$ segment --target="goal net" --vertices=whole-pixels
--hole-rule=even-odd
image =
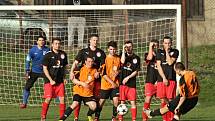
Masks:
[[[134,45],[134,51],[141,59],[141,70],[138,75],[137,82],[138,98],[137,96],[138,105],[144,101],[144,83],[146,72],[146,66],[144,62],[144,55],[148,50],[148,46],[151,39],[158,39],[160,42],[164,36],[169,36],[173,38],[173,42],[175,47],[180,50],[181,34],[181,12],[180,5],[104,5],[100,6],[94,5],[89,6],[85,5],[78,6],[1,6],[0,9],[0,57],[0,104],[19,104],[22,100],[23,89],[26,82],[24,79],[25,67],[25,59],[29,49],[35,44],[37,36],[42,35],[47,38],[47,45],[50,46],[51,38],[54,37],[58,37],[62,39],[62,49],[68,53],[70,67],[73,62],[75,57],[80,49],[85,48],[88,44],[88,36],[93,33],[98,34],[100,38],[99,47],[100,48],[107,52],[106,46],[107,42],[113,40],[118,42],[118,54],[122,49],[123,43],[127,40],[131,40]],[[41,105],[43,93],[43,79],[38,79],[31,90],[31,95],[29,99],[29,105]],[[66,102],[71,104],[72,100],[72,85],[71,81],[66,86]],[[155,98],[153,103],[157,103]],[[57,98],[54,103],[58,102]],[[69,79],[68,74],[67,77]]]

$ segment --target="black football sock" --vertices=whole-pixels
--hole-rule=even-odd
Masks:
[[[158,116],[163,114],[160,113],[160,109],[156,109],[156,110],[150,112],[150,116]]]
[[[72,113],[73,109],[69,107],[68,107],[65,112],[64,114],[60,119],[60,120],[64,120]]]
[[[113,113],[113,117],[116,117],[117,115],[117,107],[113,106],[113,110],[112,108]]]

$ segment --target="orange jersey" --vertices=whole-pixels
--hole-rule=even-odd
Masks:
[[[92,68],[88,68],[84,65],[80,70],[80,72],[79,81],[84,82],[89,84],[90,88],[84,88],[83,86],[79,85],[74,85],[73,90],[73,94],[77,94],[84,97],[89,97],[93,96],[94,81],[95,79],[94,75],[97,71],[96,69]]]
[[[181,96],[185,97],[190,98],[198,96],[198,95],[200,91],[200,86],[195,74],[193,71],[186,71],[184,75],[181,77],[179,85],[180,93]]]
[[[117,73],[119,73],[120,65],[121,64],[120,61],[120,57],[116,55],[117,56],[107,56],[105,60],[105,65],[104,69],[103,76],[105,75],[111,79],[113,81],[119,86],[119,79],[120,78],[116,77]],[[106,80],[105,81],[104,77],[102,77],[101,84],[101,89],[106,90],[110,89],[111,87],[112,89],[112,84]]]

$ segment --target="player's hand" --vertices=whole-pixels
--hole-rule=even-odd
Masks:
[[[30,77],[29,72],[26,72],[24,76],[24,79],[27,81]]]
[[[154,42],[150,42],[149,46],[152,47],[154,46]]]
[[[90,88],[90,85],[87,83],[83,82],[81,85],[85,88]]]
[[[98,79],[100,75],[99,71],[98,73],[97,71],[94,75],[94,77]]]
[[[175,114],[178,114],[179,112],[179,107],[177,106],[174,111]]]
[[[117,84],[113,82],[110,84],[112,84],[112,88],[117,88]]]
[[[129,79],[128,75],[125,79],[124,77],[122,84],[123,83],[124,86],[128,81]]]
[[[57,83],[55,81],[51,80],[50,83],[51,85],[55,85]]]
[[[70,75],[70,80],[72,80],[76,77],[75,76],[74,72],[71,72]]]
[[[164,85],[168,86],[169,85],[169,81],[165,78],[163,80]]]

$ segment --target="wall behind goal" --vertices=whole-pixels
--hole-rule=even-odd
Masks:
[[[99,47],[107,53],[107,49],[106,45],[108,41],[117,41],[118,45],[118,54],[121,51],[124,41],[128,39],[134,43],[134,52],[141,57],[141,71],[140,71],[137,79],[138,99],[139,104],[144,101],[144,83],[146,71],[146,66],[144,62],[144,53],[147,52],[149,43],[151,39],[158,39],[159,41],[165,36],[171,36],[175,41],[176,37],[176,11],[172,10],[123,10],[114,11],[114,10],[84,10],[82,11],[52,11],[52,15],[48,16],[47,12],[35,12],[25,11],[21,20],[16,16],[12,16],[13,14],[17,15],[16,11],[6,11],[2,14],[0,14],[0,20],[3,24],[0,28],[0,57],[1,55],[0,62],[0,104],[20,104],[22,97],[22,91],[25,84],[24,77],[25,67],[24,69],[25,62],[25,58],[32,45],[36,42],[36,38],[40,35],[46,36],[47,39],[50,38],[50,30],[53,30],[52,35],[60,38],[63,40],[62,50],[65,50],[68,54],[70,67],[74,59],[74,58],[79,50],[88,45],[88,38],[90,34],[95,33],[99,35],[100,37]],[[29,104],[34,105],[40,105],[43,101],[42,97],[43,93],[43,80],[39,79],[31,90],[31,95],[29,100]],[[66,100],[68,104],[72,102],[72,82],[66,85]],[[64,13],[60,16],[56,16],[58,12]],[[51,26],[49,23],[50,19],[52,22]],[[50,41],[49,39],[47,41],[48,46]],[[59,102],[56,98],[55,103]],[[69,79],[68,74],[66,79]],[[154,103],[156,103],[155,99]]]

